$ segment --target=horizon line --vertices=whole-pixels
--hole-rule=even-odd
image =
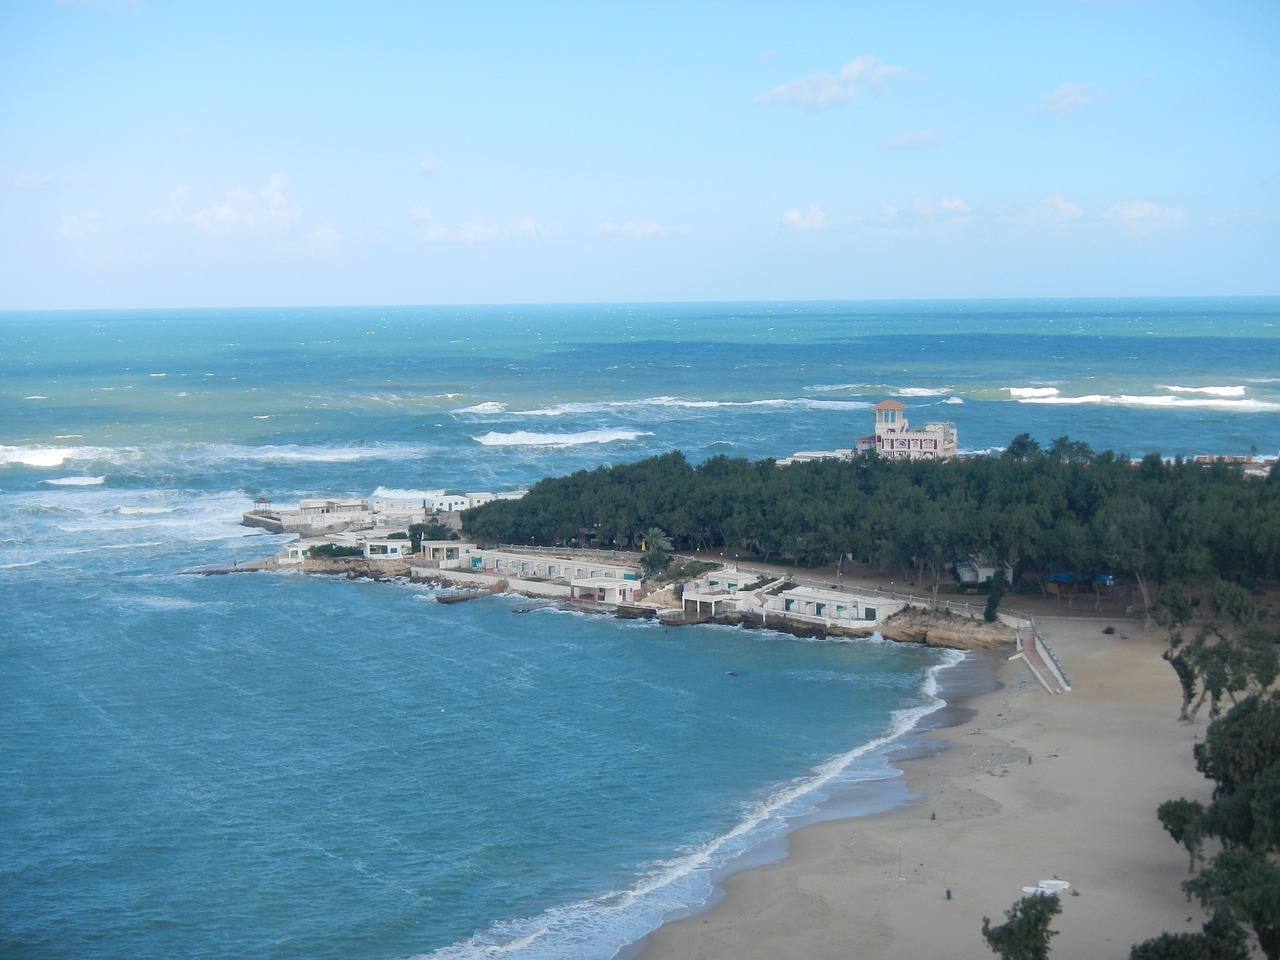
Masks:
[[[540,300],[428,302],[410,303],[293,303],[194,306],[190,305],[59,307],[0,307],[0,316],[11,314],[65,314],[113,311],[136,313],[172,311],[209,311],[385,309],[392,310],[415,309],[526,307],[578,307],[692,305],[793,304],[928,303],[1027,302],[1158,300],[1188,301],[1192,300],[1265,299],[1280,299],[1279,293],[1185,294],[1058,295],[922,297],[884,297],[834,298],[826,297],[666,299],[638,300]]]

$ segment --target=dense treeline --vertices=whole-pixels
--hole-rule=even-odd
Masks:
[[[591,542],[620,548],[639,546],[646,530],[659,526],[677,549],[740,549],[762,558],[817,565],[845,555],[886,568],[897,563],[938,578],[956,555],[975,552],[1014,566],[1015,578],[1028,571],[1109,574],[1131,580],[1151,607],[1150,583],[1210,576],[1234,579],[1280,577],[1280,475],[1264,480],[1243,477],[1238,467],[1163,461],[1152,454],[1135,467],[1122,455],[1092,453],[1085,444],[1061,438],[1045,451],[1026,435],[1016,438],[1003,456],[936,462],[894,462],[872,456],[789,465],[716,457],[694,468],[679,452],[541,481],[522,500],[493,502],[464,514],[466,532],[480,540],[551,545]]]

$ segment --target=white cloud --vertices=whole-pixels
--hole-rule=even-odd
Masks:
[[[424,241],[434,244],[460,243],[465,244],[478,244],[511,237],[540,237],[546,234],[544,227],[532,216],[519,216],[506,221],[494,221],[481,217],[471,218],[452,227],[436,219],[429,207],[421,204],[412,204],[409,209],[409,216],[420,224],[419,235]]]
[[[101,217],[97,212],[91,211],[64,215],[59,220],[59,235],[65,239],[75,240],[97,232],[101,229],[102,223]]]
[[[1048,93],[1038,109],[1040,113],[1052,115],[1066,115],[1102,102],[1107,99],[1106,91],[1096,89],[1086,83],[1078,81],[1069,81],[1061,84]]]
[[[1117,201],[1102,214],[1105,220],[1130,232],[1140,235],[1148,235],[1176,229],[1181,226],[1185,218],[1183,211],[1176,208],[1164,207],[1150,201],[1142,200]]]
[[[885,226],[898,227],[922,224],[956,222],[968,218],[971,211],[968,202],[956,197],[945,197],[937,199],[922,197],[913,199],[903,204],[883,204],[878,222]]]
[[[1009,219],[1016,223],[1035,228],[1055,228],[1082,221],[1084,217],[1083,207],[1059,193],[1055,193],[1044,198],[1036,204],[1013,215]]]
[[[792,208],[785,211],[782,217],[783,224],[793,229],[806,230],[816,230],[825,228],[829,223],[823,210],[816,205],[810,204],[806,209]]]
[[[341,244],[342,238],[341,232],[333,225],[329,223],[324,223],[316,226],[308,234],[308,242],[316,249],[326,251],[334,250]]]
[[[641,220],[617,223],[611,222],[601,223],[598,228],[599,232],[606,235],[621,236],[636,239],[648,239],[688,233],[687,226],[664,224],[652,221]]]
[[[917,149],[932,146],[939,142],[940,136],[936,129],[931,128],[901,134],[890,138],[884,142],[884,146],[891,149]]]
[[[427,175],[431,175],[439,171],[441,165],[437,158],[433,156],[428,156],[420,160],[417,166],[418,171],[422,174]]]
[[[866,88],[882,88],[893,78],[904,72],[903,68],[885,63],[875,56],[863,55],[845,64],[837,74],[817,73],[795,79],[758,95],[756,99],[759,103],[791,105],[819,109],[850,101]]]
[[[286,175],[278,173],[272,175],[260,190],[238,187],[229,190],[223,198],[193,209],[189,205],[190,190],[180,186],[170,192],[166,206],[153,215],[154,222],[191,225],[206,235],[220,236],[286,232],[301,215],[303,209],[289,201],[284,192],[288,182]]]

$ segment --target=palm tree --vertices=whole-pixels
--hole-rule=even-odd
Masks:
[[[643,549],[642,564],[651,575],[663,569],[670,563],[669,551],[673,549],[672,539],[660,528],[655,526],[648,529],[642,537]]]

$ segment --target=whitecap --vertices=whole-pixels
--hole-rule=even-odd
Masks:
[[[526,410],[511,411],[511,416],[526,416],[549,417],[590,413],[610,412],[632,408],[656,407],[661,408],[692,409],[749,408],[800,409],[820,411],[867,409],[872,405],[863,401],[821,400],[809,398],[772,398],[752,400],[713,400],[695,399],[667,396],[657,396],[640,399],[590,402],[573,402]]]
[[[940,404],[947,405],[960,405],[964,403],[963,398],[951,396],[940,401]]]
[[[1212,396],[1237,398],[1245,396],[1245,386],[1216,386],[1192,387],[1173,385],[1159,385],[1160,389],[1172,392],[1180,393],[1203,394]]]
[[[1112,395],[1091,394],[1079,396],[1052,396],[1019,398],[1018,403],[1050,405],[1106,405],[1161,409],[1186,409],[1197,408],[1248,413],[1280,411],[1280,402],[1245,399],[1235,399],[1200,397],[1185,397],[1165,395]]]
[[[470,414],[494,414],[503,413],[507,408],[505,403],[493,401],[487,401],[470,406],[457,409],[453,413]]]
[[[58,448],[40,447],[36,448],[0,445],[0,463],[13,464],[18,464],[35,467],[49,467],[61,465],[72,451],[67,448]]]
[[[1058,388],[1054,387],[1006,387],[1002,389],[1008,392],[1013,398],[1037,398],[1057,396],[1060,392]]]
[[[49,397],[42,395],[30,395],[23,398],[25,400],[45,400],[49,399]]]
[[[41,483],[50,485],[61,486],[93,486],[105,484],[106,476],[70,476],[59,478],[42,480]]]
[[[443,495],[445,491],[441,489],[437,490],[420,490],[393,488],[379,486],[373,492],[372,496],[378,499],[410,501],[408,500],[424,500]]]
[[[909,387],[900,389],[893,391],[896,395],[904,397],[925,397],[944,396],[950,392],[950,388],[937,388]]]
[[[632,441],[644,436],[652,436],[652,432],[609,429],[602,429],[575,433],[536,433],[525,431],[519,431],[508,433],[491,432],[472,438],[483,446],[525,446],[566,447],[579,445],[620,441]]]
[[[67,439],[82,439],[84,435],[67,434],[69,435],[55,435],[54,439],[58,439],[62,440]]]

